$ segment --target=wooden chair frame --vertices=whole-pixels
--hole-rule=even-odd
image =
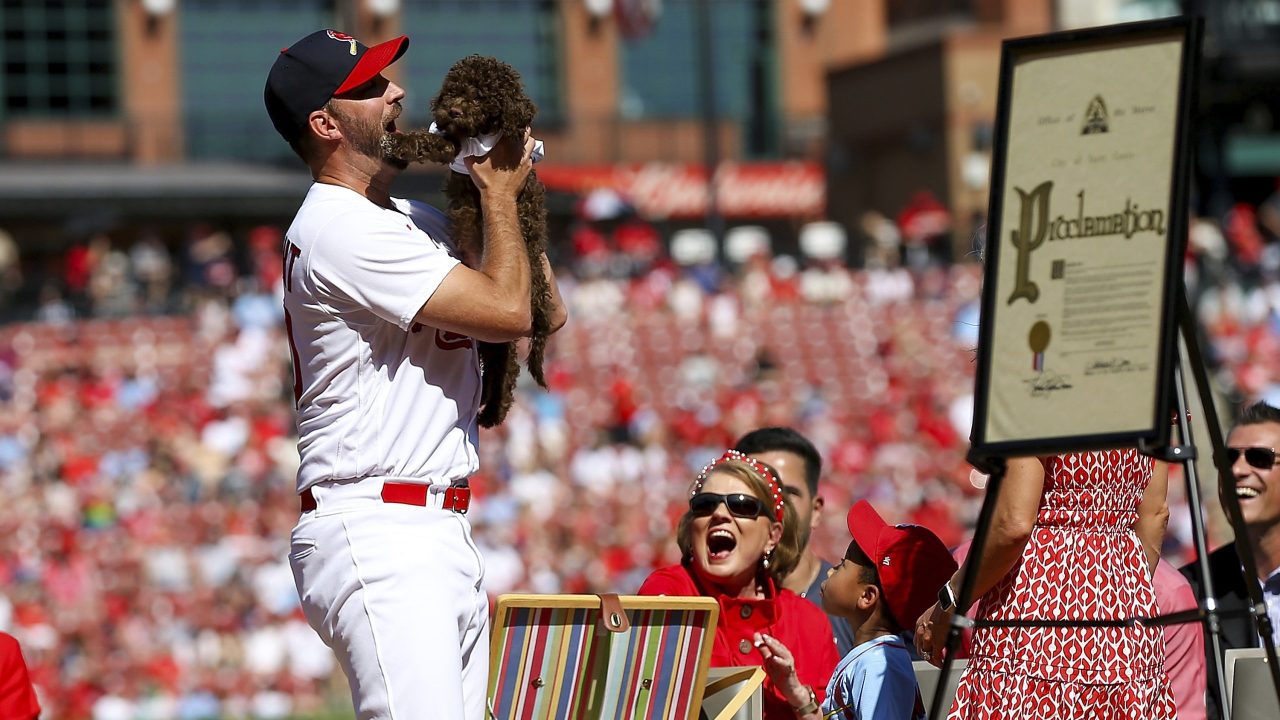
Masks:
[[[488,700],[490,717],[504,720],[699,720],[719,609],[715,599],[705,597],[561,595],[512,594],[500,596],[496,604],[491,642]]]

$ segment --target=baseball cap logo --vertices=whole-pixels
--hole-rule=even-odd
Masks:
[[[347,34],[332,30],[326,30],[326,34],[332,39],[343,42],[349,43],[349,51],[352,56],[357,55],[357,42],[355,38]]]
[[[885,556],[882,560],[881,564],[884,566],[889,566],[891,565],[891,561],[890,556]]]

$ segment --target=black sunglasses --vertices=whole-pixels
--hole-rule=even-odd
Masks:
[[[1273,468],[1276,462],[1276,452],[1273,448],[1255,447],[1246,447],[1242,448],[1228,447],[1225,452],[1230,465],[1234,465],[1242,453],[1247,463],[1258,470],[1269,470]]]
[[[689,501],[690,513],[697,518],[711,515],[721,503],[725,504],[731,514],[740,518],[753,519],[761,516],[772,517],[770,509],[765,503],[752,495],[744,493],[723,494],[703,492],[692,495]]]

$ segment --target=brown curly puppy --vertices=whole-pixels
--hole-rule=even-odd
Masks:
[[[518,71],[496,58],[471,54],[455,63],[445,76],[441,89],[431,103],[432,118],[441,135],[422,130],[388,136],[389,149],[404,160],[451,164],[465,139],[502,132],[504,137],[522,137],[536,113],[536,106],[525,93]],[[539,385],[546,387],[543,366],[545,347],[550,325],[551,290],[540,259],[547,245],[545,189],[532,171],[517,199],[518,216],[530,262],[532,333],[526,366]],[[483,371],[483,386],[478,423],[485,428],[501,424],[511,406],[519,370],[515,343],[479,343]],[[451,171],[444,187],[454,242],[466,258],[478,258],[483,246],[483,231],[479,193],[468,175]]]

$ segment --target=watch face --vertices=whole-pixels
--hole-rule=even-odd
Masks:
[[[954,605],[954,601],[949,590],[949,586],[944,584],[944,586],[938,591],[938,603],[941,610],[946,611],[951,610]]]

